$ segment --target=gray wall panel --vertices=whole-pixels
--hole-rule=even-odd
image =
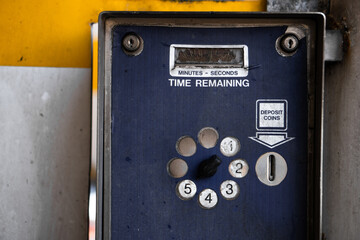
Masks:
[[[90,69],[51,68],[9,67],[0,67],[0,157],[1,161],[0,174],[0,239],[85,239],[87,235],[87,213],[88,181],[90,157],[90,106],[91,84]]]
[[[360,44],[359,46],[360,35],[359,31],[360,25],[359,17],[360,9],[360,1],[346,0],[333,0],[331,3],[331,12],[338,21],[345,17],[350,31],[350,35],[351,45],[349,53],[344,56],[344,60],[339,63],[331,63],[326,65],[325,88],[325,141],[324,164],[324,231],[328,240],[355,240],[360,238],[360,137]]]

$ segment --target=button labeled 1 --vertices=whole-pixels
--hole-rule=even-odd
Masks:
[[[240,143],[238,139],[234,137],[226,137],[221,141],[220,146],[220,150],[223,155],[229,157],[236,155],[239,152],[240,148]]]

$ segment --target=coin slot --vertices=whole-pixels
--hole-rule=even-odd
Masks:
[[[188,136],[182,136],[184,137],[180,137],[176,144],[176,149],[179,154],[185,157],[188,157],[194,155],[196,151],[196,144],[192,137]]]
[[[279,153],[273,152],[269,152],[260,156],[257,161],[256,164],[255,168],[256,174],[259,180],[264,184],[270,186],[275,186],[280,184],[285,178],[287,174],[288,168],[287,169],[287,164],[283,156],[282,157]]]
[[[275,156],[271,154],[270,156],[269,154],[268,161],[268,178],[270,182],[274,181],[275,177],[275,165],[276,167],[275,160]]]
[[[209,149],[215,147],[217,143],[219,136],[218,132],[213,128],[211,127],[204,127],[206,128],[201,129],[198,134],[198,140],[199,142],[204,148]]]

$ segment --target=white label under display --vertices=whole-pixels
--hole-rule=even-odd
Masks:
[[[256,107],[257,119],[257,130],[265,130],[286,131],[287,129],[287,100],[261,99],[257,101]]]

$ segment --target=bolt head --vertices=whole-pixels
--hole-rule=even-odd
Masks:
[[[299,45],[299,41],[297,37],[293,34],[285,34],[281,39],[280,44],[281,48],[284,52],[291,53],[295,52],[297,49]]]
[[[129,34],[125,36],[122,41],[122,45],[125,50],[131,52],[137,51],[140,48],[141,42],[140,38],[136,35],[132,34]]]

